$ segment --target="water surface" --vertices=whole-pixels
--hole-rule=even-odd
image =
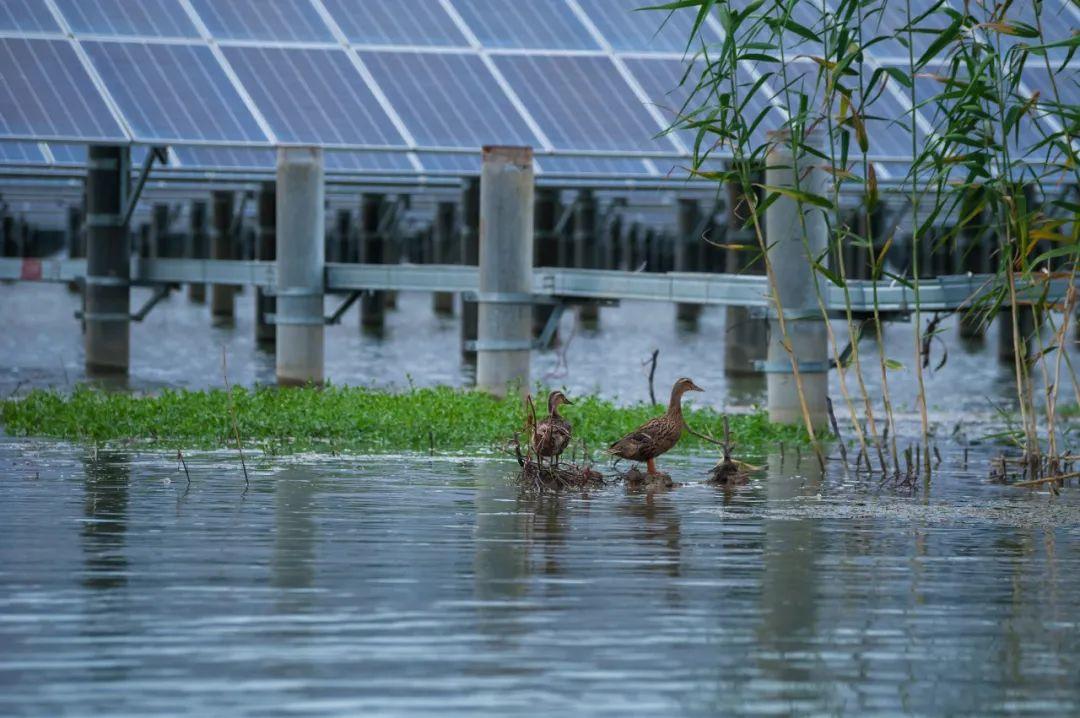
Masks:
[[[513,466],[502,459],[402,457],[296,457],[265,462],[249,457],[251,483],[246,492],[236,457],[228,453],[188,456],[191,484],[169,456],[98,451],[58,443],[0,439],[0,715],[602,715],[851,713],[856,715],[1007,714],[1075,715],[1080,709],[1080,635],[1075,600],[1080,593],[1080,504],[1071,490],[1058,499],[986,482],[985,458],[908,491],[838,474],[823,477],[815,462],[767,456],[771,469],[748,486],[726,492],[699,483],[712,461],[678,456],[661,463],[687,485],[662,493],[634,493],[619,484],[587,493],[523,494],[509,478]]]

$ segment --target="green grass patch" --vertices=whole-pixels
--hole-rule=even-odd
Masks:
[[[274,454],[302,451],[367,452],[414,451],[458,452],[499,449],[524,423],[523,405],[516,397],[502,400],[483,393],[445,388],[419,388],[397,393],[358,387],[232,389],[242,443]],[[98,444],[135,444],[164,449],[213,449],[235,446],[227,393],[222,390],[201,391],[167,390],[155,395],[112,394],[81,386],[70,394],[38,389],[21,398],[2,402],[0,416],[4,430],[12,436],[45,436]],[[662,408],[641,404],[624,407],[592,396],[576,398],[562,413],[574,423],[575,439],[583,439],[591,451],[602,449],[633,428],[661,412]],[[798,443],[807,441],[803,428],[771,424],[763,411],[730,416],[731,430],[739,452],[755,453],[779,442]],[[686,418],[694,429],[719,438],[722,434],[722,414],[710,409],[689,409]],[[716,448],[691,435],[685,435],[679,449]]]

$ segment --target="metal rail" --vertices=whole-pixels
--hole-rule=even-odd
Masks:
[[[639,300],[722,306],[768,307],[771,302],[766,276],[670,272],[656,273],[559,268],[536,268],[533,275],[533,294],[568,299]],[[327,263],[326,270],[326,292],[348,293],[362,290],[437,291],[458,293],[479,291],[477,268],[457,265],[388,265]],[[131,283],[135,285],[158,285],[164,283],[201,283],[256,286],[271,289],[276,285],[276,263],[263,261],[132,258]],[[953,275],[921,280],[919,290],[922,310],[932,311],[964,308],[992,290],[994,275]],[[86,271],[86,259],[0,258],[0,280],[17,281],[70,282],[83,279]],[[914,311],[914,288],[896,281],[877,282],[877,308],[884,313]],[[1048,301],[1064,300],[1069,281],[1064,277],[1018,286],[1020,300],[1029,303],[1045,295]],[[874,309],[874,284],[867,280],[850,280],[847,286],[853,312],[868,312]],[[831,284],[823,288],[831,312],[845,309],[844,289]]]

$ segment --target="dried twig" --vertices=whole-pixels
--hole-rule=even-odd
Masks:
[[[188,473],[188,468],[180,450],[177,450],[177,457],[178,461],[183,467],[186,477],[189,486],[191,482],[189,471]]]
[[[1016,487],[1029,487],[1080,477],[1080,471],[1075,471],[1069,473],[1027,481],[1014,483],[1009,485]]]
[[[649,360],[650,368],[648,376],[648,386],[651,406],[657,403],[655,395],[654,384],[654,379],[658,361],[659,349],[654,349]]]
[[[846,448],[838,427],[838,423],[834,411],[832,399],[826,396],[828,414],[832,430],[837,439],[838,446],[844,466],[847,466],[848,460]]]

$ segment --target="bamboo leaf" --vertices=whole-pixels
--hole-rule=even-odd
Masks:
[[[756,186],[762,187],[768,192],[783,195],[802,202],[827,209],[833,209],[834,205],[828,198],[787,187],[781,187],[761,184]]]

